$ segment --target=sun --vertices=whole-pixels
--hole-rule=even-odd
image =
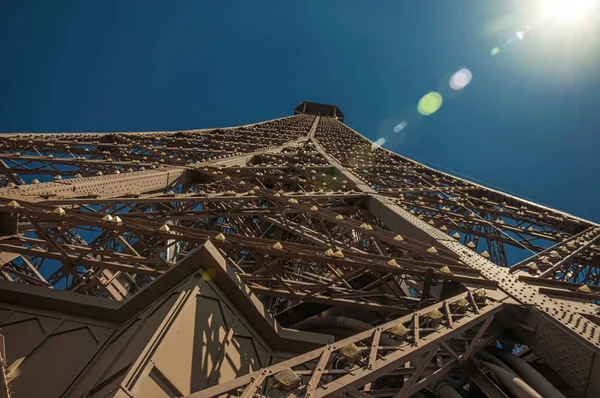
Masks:
[[[575,22],[580,21],[587,17],[593,9],[598,4],[598,0],[542,0],[542,11],[544,17],[553,19],[560,22]]]

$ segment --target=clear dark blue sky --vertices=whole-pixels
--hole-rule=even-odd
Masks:
[[[534,24],[539,15],[527,5],[535,0],[256,1],[46,1],[4,0],[0,6],[0,131],[119,131],[185,129],[241,124],[289,115],[296,104],[303,100],[338,104],[345,113],[347,124],[374,140],[385,136],[386,147],[580,216],[600,221],[600,130],[598,120],[600,113],[600,23],[587,21],[586,26]],[[420,97],[435,89],[444,94],[444,105],[434,115],[414,119],[414,109]],[[473,82],[458,95],[452,96],[446,88],[448,76],[464,66],[473,72]],[[402,133],[393,134],[392,127],[408,117],[409,125]],[[524,39],[503,45],[520,28],[526,32]],[[502,46],[498,56],[489,55],[493,46]]]

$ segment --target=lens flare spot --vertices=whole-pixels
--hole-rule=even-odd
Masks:
[[[418,104],[418,112],[423,115],[426,116],[430,115],[434,113],[441,107],[443,99],[440,93],[436,92],[430,92],[421,98]]]
[[[516,35],[516,36],[519,40],[523,40],[524,36],[525,36],[525,32],[523,31],[517,31],[515,35]]]
[[[408,124],[404,121],[402,121],[393,128],[393,131],[396,133],[398,133],[404,129],[407,125]]]
[[[471,82],[472,78],[472,74],[470,70],[465,68],[463,68],[458,71],[451,76],[449,83],[450,88],[456,91],[462,90],[464,88]]]
[[[374,142],[371,147],[371,150],[375,150],[378,149],[384,145],[386,140],[384,139],[386,138],[380,138]]]
[[[494,47],[490,52],[491,55],[494,56],[500,53],[500,48],[498,47]]]

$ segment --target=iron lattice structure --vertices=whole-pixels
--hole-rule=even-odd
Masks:
[[[539,372],[566,396],[596,397],[600,391],[594,380],[600,373],[600,333],[598,317],[600,250],[600,225],[439,171],[377,146],[344,124],[344,114],[335,106],[305,102],[296,108],[293,116],[240,127],[147,133],[7,134],[0,136],[0,229],[0,301],[48,309],[50,305],[30,298],[53,290],[73,292],[74,302],[91,296],[124,303],[143,295],[202,251],[197,280],[215,284],[235,298],[239,289],[262,315],[245,311],[246,304],[234,304],[242,313],[234,319],[245,319],[264,336],[257,325],[265,320],[278,327],[334,336],[330,342],[295,348],[271,344],[270,359],[223,376],[224,350],[213,362],[214,371],[202,387],[181,387],[162,371],[164,396],[302,396],[407,397],[416,394],[449,397],[462,389],[462,395],[500,397],[516,393],[490,361],[506,356],[506,350]],[[32,372],[16,354],[11,357],[11,343],[19,347],[20,334],[7,339],[3,362],[5,393],[18,392],[17,375]],[[61,396],[78,396],[81,379],[97,364],[103,345],[64,387]],[[4,333],[16,324],[13,306],[0,319]],[[553,391],[526,377],[513,367],[513,371],[545,396]],[[130,396],[136,396],[137,375],[119,387]],[[216,346],[228,347],[237,335],[232,326]],[[104,379],[81,389],[91,396],[108,382]],[[359,330],[338,322],[350,319],[365,325]],[[504,352],[492,354],[494,346],[503,346]],[[223,266],[206,266],[217,258]],[[133,362],[120,372],[132,371]]]

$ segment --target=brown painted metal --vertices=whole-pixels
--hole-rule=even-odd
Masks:
[[[274,364],[328,337],[310,337],[307,344],[281,345],[297,333],[285,328],[313,316],[343,315],[360,319],[374,326],[375,343],[366,344],[365,369],[348,374],[329,368],[341,345],[321,359],[320,370],[295,369],[307,379],[301,390],[289,394],[373,396],[407,395],[452,379],[456,387],[468,383],[463,362],[484,346],[479,341],[490,327],[489,344],[500,336],[485,308],[501,309],[511,333],[566,379],[575,394],[593,397],[600,342],[600,327],[591,320],[598,315],[600,252],[598,241],[600,225],[443,173],[377,146],[342,123],[344,115],[337,106],[304,102],[296,108],[293,116],[245,126],[215,129],[141,133],[7,134],[0,137],[0,278],[1,302],[84,317],[100,317],[116,331],[135,315],[91,315],[77,301],[99,300],[98,314],[118,313],[170,281],[190,281],[153,333],[168,335],[200,282],[214,281],[226,295],[213,297],[219,304],[231,299],[232,322],[214,348],[214,365],[201,389],[183,387],[166,367],[148,365],[148,355],[163,343],[153,339],[155,346],[112,376],[102,370],[109,380],[73,378],[65,396],[87,390],[99,395],[118,385],[116,396],[146,396],[211,395],[214,389],[236,384],[221,383],[245,375],[243,369],[224,370],[233,359],[226,354],[237,344],[234,329],[249,323],[272,357],[258,367]],[[398,314],[421,323],[426,308],[441,308],[446,317],[435,333],[410,324],[417,344],[411,348],[376,348],[384,329]],[[470,302],[472,325],[485,323],[486,328],[472,331],[470,345],[456,346],[452,340],[464,317],[450,315],[455,310],[445,299],[458,296]],[[203,261],[220,265],[206,268],[194,279],[178,270],[210,245]],[[251,396],[270,383],[274,374],[259,374],[241,394]],[[393,388],[382,384],[386,374],[396,374],[401,363],[404,383]],[[479,309],[474,292],[484,287],[492,303]],[[73,311],[60,300],[61,289],[72,295]],[[85,367],[93,366],[106,348],[98,347]],[[411,364],[412,355],[428,355],[421,366]],[[394,365],[380,367],[382,349]],[[43,336],[55,336],[43,321]],[[150,298],[135,308],[151,308]],[[187,345],[209,344],[201,339]],[[526,311],[526,321],[519,318],[520,311]],[[35,301],[41,290],[46,299]]]
[[[444,310],[442,302],[416,312],[424,319],[417,324],[411,322],[415,315],[407,315],[351,337],[250,374],[191,395],[190,398],[206,398],[218,396],[236,389],[243,389],[244,393],[251,388],[253,394],[281,370],[304,367],[312,361],[320,362],[325,352],[343,361],[345,347],[359,344],[370,339],[377,333],[388,333],[390,329],[401,323],[406,325],[410,338],[396,346],[385,346],[380,342],[377,348],[377,359],[369,367],[368,364],[348,367],[333,380],[323,380],[324,367],[317,366],[312,372],[318,372],[312,383],[315,390],[313,396],[325,396],[334,395],[348,387],[359,387],[397,369],[401,365],[422,354],[426,354],[423,365],[414,369],[412,383],[405,385],[406,391],[411,396],[431,380],[417,381],[436,354],[447,358],[443,365],[431,373],[428,377],[436,379],[451,368],[468,359],[471,351],[468,347],[476,347],[482,344],[481,336],[488,331],[489,321],[493,320],[493,315],[502,309],[502,303],[489,303],[476,314],[472,307],[460,314],[445,314],[449,316],[456,315],[451,329],[445,321],[437,324],[427,319],[427,314],[434,310]],[[456,349],[461,351],[460,361],[456,359],[449,359],[438,344],[442,343],[455,345]],[[475,337],[466,344],[454,342],[453,338],[462,335],[472,327],[479,331]],[[368,363],[367,350],[365,345],[361,359]],[[463,297],[457,296],[447,301],[452,304]],[[420,327],[418,342],[416,332]],[[329,367],[334,363],[328,360]]]
[[[242,290],[234,278],[228,275],[226,261],[212,244],[205,243],[161,277],[124,303],[73,293],[0,281],[0,324],[7,342],[9,386],[19,396],[36,396],[41,387],[47,396],[80,396],[87,391],[92,396],[106,396],[107,392],[140,390],[140,396],[147,396],[144,391],[152,388],[152,377],[160,377],[168,395],[174,391],[182,395],[243,372],[244,366],[254,367],[270,363],[271,350],[292,349],[301,352],[331,341],[328,336],[286,330],[269,317],[259,300],[249,292]],[[249,355],[248,359],[236,362],[233,368],[226,370],[232,363],[223,361],[230,356],[242,358]],[[175,364],[184,356],[190,361]],[[139,377],[147,369],[152,374]],[[209,273],[214,276],[211,280],[205,276]],[[45,368],[42,373],[33,370]]]

